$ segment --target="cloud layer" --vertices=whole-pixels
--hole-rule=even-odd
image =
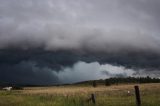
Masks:
[[[79,61],[80,62],[78,62],[72,67],[65,68],[61,71],[57,73],[55,73],[58,77],[61,82],[66,83],[70,83],[83,81],[92,80],[101,79],[105,79],[111,77],[121,77],[134,76],[132,75],[136,72],[134,70],[130,69],[126,69],[125,67],[121,66],[115,66],[108,64],[101,65],[97,62],[88,63]]]
[[[61,82],[65,82],[64,78],[71,82],[75,78],[69,76],[76,76],[81,72],[84,74],[91,73],[92,68],[96,66],[93,74],[94,78],[100,78],[101,76],[100,71],[104,64],[112,70],[114,70],[117,66],[117,73],[119,68],[130,72],[130,70],[135,71],[135,73],[141,73],[141,75],[149,75],[158,77],[160,68],[160,30],[159,32],[160,26],[160,1],[158,0],[108,0],[54,0],[1,0],[0,3],[0,80],[10,82],[40,84],[49,84]],[[104,71],[102,77],[106,76],[115,76],[111,71]],[[75,80],[79,81],[88,78],[86,77],[76,77]]]
[[[98,79],[112,77],[140,76],[144,76],[159,77],[160,75],[159,71],[160,69],[159,63],[160,61],[160,56],[150,53],[130,53],[128,52],[127,54],[123,53],[115,54],[111,53],[107,54],[108,53],[89,53],[85,54],[77,52],[59,51],[55,52],[51,51],[44,51],[40,49],[41,50],[37,49],[32,50],[1,50],[0,53],[0,81],[13,83],[24,84],[42,84],[49,85],[47,84],[68,83],[80,81]]]
[[[41,47],[46,50],[76,50],[80,50],[85,51],[86,49],[92,51],[99,51],[112,52],[126,50],[137,50],[156,51],[156,52],[160,50],[159,45],[160,47],[159,27],[160,23],[158,21],[160,17],[159,13],[160,7],[159,9],[160,2],[156,0],[151,1],[149,0],[135,0],[134,2],[130,0],[112,0],[114,1],[104,0],[98,1],[94,0],[90,1],[78,0],[77,1],[71,0],[63,0],[59,1],[55,0],[26,0],[28,1],[20,0],[1,0],[0,7],[0,48],[2,49],[10,47],[20,48],[24,49]]]

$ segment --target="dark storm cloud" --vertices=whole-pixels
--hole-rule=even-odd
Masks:
[[[12,65],[6,64],[1,64],[0,67],[1,68],[0,73],[1,73],[0,76],[0,81],[2,82],[6,82],[6,84],[13,84],[30,85],[28,84],[43,85],[54,84],[59,83],[59,79],[54,75],[50,69],[46,67],[47,68],[43,68],[37,67],[35,62],[27,61],[23,61],[17,64]]]
[[[1,0],[0,3],[0,80],[11,82],[24,83],[31,82],[29,83],[49,84],[58,82],[60,80],[56,74],[66,70],[66,67],[74,67],[69,70],[77,69],[77,70],[81,69],[73,66],[80,66],[77,62],[81,61],[86,63],[82,65],[92,66],[92,62],[98,62],[97,68],[104,64],[111,64],[115,66],[123,66],[134,70],[143,73],[150,73],[154,74],[160,70],[160,37],[159,33],[160,23],[159,21],[160,17],[160,1],[158,0],[110,0],[58,0]],[[115,74],[110,73],[114,76]],[[117,75],[124,74],[121,73]]]
[[[146,75],[150,75],[154,77],[160,77],[158,76],[160,75],[156,73],[160,70],[159,62],[160,64],[160,55],[150,52],[145,53],[143,52],[134,52],[128,53],[130,52],[116,53],[95,53],[91,52],[91,53],[87,52],[87,53],[64,51],[59,51],[55,52],[51,51],[45,51],[41,49],[19,50],[12,50],[8,49],[10,50],[1,50],[0,53],[0,80],[6,82],[25,84],[52,84],[68,82],[66,83],[77,81],[102,78],[114,76],[120,76],[118,75],[124,76],[133,75],[131,74],[126,74],[130,72],[131,71],[124,69],[126,68],[116,68],[117,72],[120,70],[123,72],[120,73],[112,72],[108,74],[101,75],[99,71],[100,71],[100,67],[103,67],[103,65],[110,64],[114,65],[116,67],[121,67],[121,66],[125,67],[129,69],[134,73],[133,76],[140,75],[144,76]],[[105,70],[102,70],[103,72],[108,73],[108,71],[112,71],[112,67],[106,67]],[[83,73],[89,77],[85,77],[83,74],[82,76]],[[79,64],[79,61],[83,61],[83,65],[81,62]],[[127,71],[125,73],[121,70],[123,70]],[[94,62],[98,62],[96,64],[92,63]],[[80,76],[78,77],[73,77],[75,76]],[[80,73],[82,74],[77,74]]]
[[[7,65],[5,64],[12,65],[18,64],[24,61],[31,61],[36,62],[36,66],[39,67],[48,67],[54,70],[58,70],[57,71],[63,68],[64,67],[71,66],[75,63],[79,61],[91,62],[96,61],[102,64],[108,63],[116,65],[122,65],[126,67],[133,68],[137,68],[156,69],[160,69],[159,62],[160,64],[160,55],[156,53],[150,52],[138,52],[140,51],[134,52],[129,52],[111,53],[95,53],[91,52],[83,53],[76,51],[78,52],[64,51],[59,51],[55,52],[51,51],[45,51],[41,49],[36,49],[32,50],[1,50],[0,53],[0,64],[3,65]]]
[[[104,78],[115,76],[139,76],[137,75],[145,76],[150,75],[154,77],[159,77],[158,73],[160,69],[159,62],[160,64],[160,55],[149,52],[147,53],[132,53],[134,52],[128,53],[123,53],[119,54],[115,53],[116,54],[110,53],[84,53],[64,51],[59,51],[55,52],[51,51],[35,50],[1,50],[0,53],[0,71],[1,75],[0,80],[2,81],[15,83],[25,83],[29,82],[31,84],[54,84],[59,83],[80,81],[82,80]],[[105,65],[106,67],[101,70],[101,67],[104,67]],[[111,64],[108,66],[109,65],[106,66],[106,64]],[[114,67],[118,67],[115,70]],[[131,73],[132,71],[132,74],[128,74]],[[100,72],[103,71],[102,73]],[[85,74],[86,76],[83,75]]]

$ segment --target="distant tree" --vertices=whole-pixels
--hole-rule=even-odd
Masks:
[[[110,86],[111,84],[109,80],[107,79],[105,79],[105,86]]]
[[[95,79],[93,82],[93,87],[96,87],[97,85]]]

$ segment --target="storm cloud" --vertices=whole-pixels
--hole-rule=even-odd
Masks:
[[[1,0],[0,3],[0,76],[0,80],[8,82],[40,84],[49,84],[63,82],[61,79],[67,78],[66,77],[60,78],[61,74],[73,76],[78,75],[73,72],[78,69],[73,67],[87,65],[91,66],[96,62],[98,68],[102,65],[109,64],[116,67],[123,67],[135,71],[135,73],[141,73],[141,75],[150,75],[154,77],[159,77],[160,63],[160,30],[159,32],[160,24],[160,1],[158,0],[109,0],[32,0]],[[104,72],[103,74],[114,76],[112,73]],[[71,82],[75,79],[71,77],[70,82]],[[81,69],[83,73],[85,69]],[[68,74],[66,74],[66,70],[68,70]],[[78,78],[82,80],[84,77]],[[81,71],[77,71],[78,74]],[[89,70],[87,73],[91,73]],[[98,76],[93,78],[99,78]],[[71,72],[68,68],[70,68]]]
[[[160,2],[156,0],[151,1],[149,0],[135,0],[134,2],[130,0],[115,0],[111,1],[107,0],[103,0],[99,1],[95,0],[89,1],[91,0],[67,0],[63,0],[59,1],[55,0],[26,0],[28,1],[20,0],[1,0],[0,7],[0,48],[13,47],[26,49],[36,47],[34,48],[41,47],[48,50],[64,50],[68,49],[73,50],[85,50],[85,49],[93,51],[116,51],[137,49],[140,50],[150,50],[159,51],[159,24],[160,26],[159,19],[160,17],[159,12],[160,8],[159,7]]]

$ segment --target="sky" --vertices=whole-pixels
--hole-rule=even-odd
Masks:
[[[140,76],[149,76],[159,78],[160,74],[160,19],[160,0],[0,0],[0,82],[6,82],[20,84],[48,84],[71,83],[81,81],[99,79],[103,79],[113,77],[124,77],[131,76],[135,77]]]

